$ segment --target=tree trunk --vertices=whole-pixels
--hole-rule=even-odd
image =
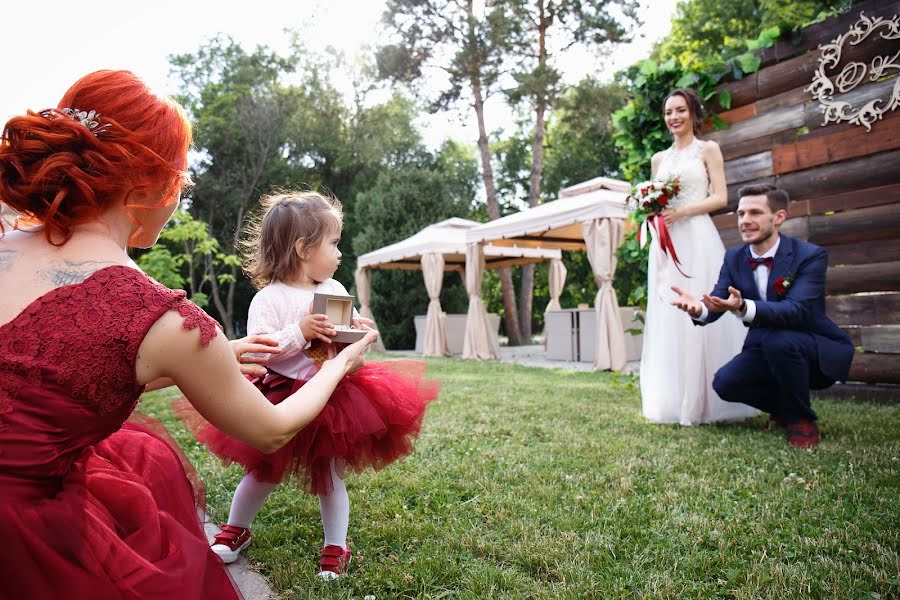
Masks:
[[[547,100],[545,94],[538,94],[535,103],[535,124],[532,145],[532,164],[528,202],[529,207],[537,206],[541,191],[541,181],[543,165],[543,146],[545,134],[545,116]],[[527,341],[531,341],[532,329],[533,291],[534,279],[534,264],[529,264],[522,267],[522,274],[519,304],[519,329],[522,339]],[[544,12],[543,3],[540,7],[541,12],[539,26],[539,49],[538,58],[541,71],[545,67],[547,58],[546,43],[546,30],[550,25],[552,17],[548,17]]]
[[[233,313],[227,309],[221,298],[218,281],[212,263],[212,256],[206,256],[205,258],[207,265],[207,271],[210,275],[211,295],[214,304],[220,316],[227,339],[235,339],[235,334],[233,324]]]
[[[482,95],[481,83],[477,78],[473,78],[472,84],[474,96],[474,103],[479,133],[478,144],[482,165],[482,173],[486,194],[489,218],[494,220],[500,217],[499,208],[490,160],[490,155],[484,117],[484,105]],[[504,310],[504,317],[509,345],[514,346],[521,345],[521,340],[515,295],[510,268],[501,268],[500,273],[500,279]]]

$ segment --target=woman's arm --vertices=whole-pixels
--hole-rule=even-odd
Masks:
[[[363,340],[347,346],[334,358],[325,362],[315,376],[296,392],[278,405],[271,404],[255,386],[243,376],[229,344],[221,334],[214,337],[206,348],[201,345],[199,330],[184,330],[181,314],[170,310],[152,326],[140,347],[136,367],[138,383],[143,384],[164,377],[171,378],[201,415],[223,432],[264,452],[274,452],[319,414],[342,377],[347,374],[367,347],[377,338],[377,332],[370,332]]]
[[[252,335],[229,341],[242,374],[261,377],[268,373],[265,365],[268,361],[268,356],[258,356],[268,354],[278,354],[280,351],[276,340],[264,335]],[[170,378],[159,378],[146,385],[144,392],[154,391],[175,385],[174,381]]]
[[[724,159],[719,145],[713,141],[705,141],[701,156],[708,170],[711,192],[704,200],[674,209],[663,211],[663,217],[668,226],[683,218],[704,214],[719,210],[727,206],[727,188],[724,169]]]

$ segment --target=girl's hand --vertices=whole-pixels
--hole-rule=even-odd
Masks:
[[[685,216],[676,208],[666,208],[660,213],[667,227],[669,227],[679,220]]]
[[[314,339],[318,339],[328,344],[332,343],[331,337],[337,335],[334,327],[325,314],[310,314],[301,319],[299,326],[304,337],[308,342]]]
[[[367,348],[377,339],[379,334],[376,330],[369,330],[365,336],[360,340],[352,344],[345,346],[335,357],[328,360],[323,364],[323,368],[328,367],[341,369],[345,375],[353,373],[364,365],[364,354]]]
[[[264,376],[268,370],[264,365],[268,362],[269,356],[250,356],[246,354],[279,354],[281,351],[276,340],[264,335],[252,335],[230,341],[231,348],[240,366],[241,372],[246,375],[257,376]]]

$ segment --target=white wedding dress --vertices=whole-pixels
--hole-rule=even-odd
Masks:
[[[718,232],[707,213],[679,220],[670,227],[669,231],[683,271],[689,278],[679,273],[672,259],[663,255],[655,237],[651,242],[648,269],[648,298],[644,329],[640,373],[643,413],[649,421],[687,425],[746,418],[757,414],[757,410],[744,404],[724,402],[712,389],[712,378],[718,369],[740,352],[747,328],[730,312],[711,325],[698,326],[683,312],[668,303],[675,297],[670,287],[676,285],[697,298],[713,289],[717,281],[725,251]],[[665,151],[655,178],[661,181],[673,176],[681,177],[681,190],[671,206],[684,206],[705,199],[709,193],[709,177],[701,155],[705,141],[696,140],[681,151],[671,147]]]

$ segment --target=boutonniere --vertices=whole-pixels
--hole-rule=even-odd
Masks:
[[[787,292],[793,283],[794,277],[794,273],[789,273],[783,277],[777,277],[773,283],[773,287],[775,292],[779,297],[783,297]]]

